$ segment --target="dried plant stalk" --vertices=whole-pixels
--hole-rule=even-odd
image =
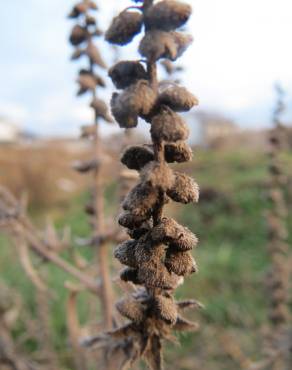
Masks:
[[[271,132],[269,140],[270,142],[270,162],[269,171],[270,175],[269,192],[269,199],[271,207],[267,213],[268,236],[269,238],[268,250],[271,266],[267,279],[267,285],[269,289],[269,299],[270,303],[269,314],[269,319],[271,327],[267,340],[268,345],[267,352],[273,359],[270,369],[275,370],[288,370],[292,365],[292,361],[291,350],[292,346],[291,316],[289,312],[289,273],[290,269],[289,262],[289,247],[287,242],[288,232],[286,223],[287,221],[287,208],[285,198],[285,189],[287,182],[281,163],[280,155],[284,145],[284,140],[285,130],[281,122],[281,115],[284,110],[284,92],[280,86],[276,86],[276,90],[278,97],[277,105],[274,112],[274,127]]]
[[[93,188],[91,204],[87,206],[87,210],[91,217],[91,223],[93,226],[93,232],[92,241],[99,241],[97,244],[93,242],[93,246],[97,251],[100,281],[100,289],[103,318],[106,329],[112,328],[113,318],[113,293],[111,283],[108,258],[107,256],[108,250],[107,238],[104,237],[106,232],[104,213],[104,187],[101,173],[102,159],[102,145],[99,130],[99,120],[102,119],[110,123],[112,119],[109,113],[105,102],[97,97],[97,87],[106,87],[102,77],[96,71],[96,67],[105,68],[106,66],[98,49],[95,45],[93,39],[102,34],[97,26],[95,18],[91,15],[91,11],[97,9],[96,3],[85,0],[83,2],[76,4],[69,16],[77,21],[77,24],[73,27],[70,38],[71,44],[76,47],[72,57],[74,60],[83,55],[87,56],[89,63],[88,69],[81,69],[79,73],[79,77],[77,81],[79,85],[78,96],[90,91],[92,97],[92,101],[90,105],[94,113],[94,121],[92,125],[82,127],[81,137],[86,138],[92,141],[93,149],[93,159],[87,162],[79,163],[75,170],[86,173],[93,172]]]
[[[191,6],[177,1],[165,0],[156,3],[152,0],[138,1],[139,6],[128,8],[115,17],[106,34],[106,38],[109,42],[120,45],[130,42],[141,29],[141,21],[145,28],[145,34],[140,43],[139,50],[146,63],[146,68],[138,61],[124,61],[118,63],[110,69],[110,76],[117,88],[124,91],[113,94],[111,105],[113,114],[120,127],[129,129],[136,126],[140,117],[150,123],[152,144],[147,146],[133,146],[125,150],[121,160],[128,168],[138,170],[140,177],[139,182],[127,195],[122,204],[123,211],[119,218],[120,225],[126,228],[131,239],[119,245],[115,251],[115,257],[128,266],[120,274],[122,280],[141,287],[119,301],[116,306],[120,314],[129,320],[128,324],[105,334],[88,340],[88,345],[96,344],[104,349],[107,357],[119,348],[121,363],[116,369],[126,369],[143,356],[150,369],[159,370],[163,368],[162,344],[164,340],[173,340],[172,330],[179,331],[197,330],[198,325],[183,318],[181,310],[200,306],[195,301],[175,302],[174,291],[183,281],[184,277],[198,270],[190,251],[197,243],[197,239],[190,230],[164,215],[164,206],[171,200],[185,204],[198,201],[199,193],[198,186],[193,179],[182,173],[173,171],[169,163],[191,160],[191,150],[185,142],[189,135],[189,128],[177,112],[188,111],[199,102],[189,91],[174,83],[167,92],[164,85],[159,83],[157,75],[157,62],[161,59],[177,60],[189,45],[192,37],[176,30],[186,23],[191,14]],[[125,23],[125,19],[132,20]]]

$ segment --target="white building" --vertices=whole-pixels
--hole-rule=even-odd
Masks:
[[[20,131],[19,127],[15,124],[11,122],[5,118],[4,117],[0,117],[0,143],[9,143],[14,142],[18,140],[20,136]]]

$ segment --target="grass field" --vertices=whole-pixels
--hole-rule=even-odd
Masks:
[[[193,163],[186,167],[186,171],[194,176],[202,188],[202,196],[199,205],[179,206],[170,206],[169,213],[175,213],[180,222],[192,229],[200,239],[199,247],[193,252],[199,264],[199,273],[188,279],[177,294],[181,297],[196,298],[205,304],[205,310],[189,315],[196,318],[201,324],[201,330],[195,334],[183,335],[180,348],[168,347],[166,355],[167,369],[181,369],[233,370],[239,367],[225,351],[229,338],[239,345],[242,350],[254,359],[260,357],[261,333],[267,322],[267,295],[263,283],[268,266],[268,259],[266,253],[266,230],[264,213],[268,206],[265,196],[265,191],[268,181],[266,156],[257,153],[231,152],[216,153],[200,151],[195,154]],[[63,285],[66,275],[55,267],[49,266],[44,269],[54,293],[51,305],[52,311],[51,322],[54,334],[54,344],[65,368],[71,364],[66,360],[70,351],[67,344],[64,305],[67,293]],[[21,294],[25,307],[30,313],[35,313],[34,298],[34,291],[29,280],[25,277],[21,268],[15,257],[15,250],[5,237],[1,237],[0,264],[1,277],[8,285]],[[85,236],[89,231],[86,218],[82,211],[82,205],[87,195],[83,194],[71,204],[49,210],[60,228],[66,223],[70,224],[74,235]],[[106,190],[108,214],[114,211],[114,204],[116,184],[111,182]],[[286,153],[282,159],[288,175],[292,177],[292,156]],[[87,314],[86,297],[80,297],[80,316],[83,321]],[[33,215],[37,223],[41,224],[44,210],[40,209]],[[19,334],[24,327],[21,318],[15,328],[15,335]],[[30,351],[37,351],[36,344],[27,340],[26,345]],[[290,211],[288,230],[292,231],[292,219]],[[85,251],[86,258],[91,258],[93,251]],[[291,194],[287,193],[291,210]]]

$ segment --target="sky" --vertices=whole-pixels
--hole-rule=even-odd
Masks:
[[[236,121],[243,128],[258,129],[269,125],[274,102],[273,84],[277,81],[281,82],[287,93],[287,104],[288,108],[285,118],[286,122],[292,122],[292,51],[291,47],[292,23],[292,0],[194,0],[189,2],[193,7],[193,15],[187,28],[194,38],[194,42],[179,63],[186,67],[182,77],[183,83],[200,99],[200,109],[221,113]],[[75,1],[70,0],[19,0],[7,1],[1,0],[0,25],[0,115],[18,123],[26,130],[43,135],[75,135],[80,125],[89,123],[92,114],[88,106],[88,95],[78,100],[75,95],[77,88],[75,81],[78,69],[85,65],[85,60],[73,63],[68,60],[73,49],[68,43],[68,36],[73,22],[65,18]],[[112,16],[130,4],[131,0],[99,0],[100,13],[96,13],[101,28],[105,29],[109,23]],[[120,53],[119,58],[138,59],[137,41],[126,47]],[[112,49],[101,40],[98,41],[109,67],[113,62],[115,56]],[[109,80],[109,89],[101,93],[108,102],[113,88]],[[113,127],[104,125],[104,132],[113,132]]]

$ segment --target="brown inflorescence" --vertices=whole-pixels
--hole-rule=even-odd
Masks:
[[[114,254],[117,259],[126,266],[120,274],[121,280],[140,286],[116,304],[120,314],[131,322],[106,334],[111,347],[115,338],[124,349],[126,359],[124,364],[130,364],[142,356],[152,369],[157,370],[162,369],[162,342],[166,339],[172,339],[171,330],[183,331],[196,330],[198,326],[182,317],[182,309],[201,307],[193,301],[175,302],[174,291],[183,281],[184,277],[197,271],[197,265],[190,252],[197,244],[198,240],[190,230],[163,214],[165,204],[172,200],[184,204],[197,202],[199,197],[199,187],[193,179],[182,173],[174,171],[169,164],[186,162],[192,160],[192,150],[186,142],[189,136],[189,128],[178,112],[186,112],[198,104],[197,98],[185,88],[174,83],[164,84],[158,82],[156,67],[157,61],[161,59],[177,60],[192,42],[192,37],[177,29],[186,24],[191,14],[191,7],[181,2],[172,0],[163,0],[155,3],[151,0],[139,1],[137,6],[121,12],[113,21],[106,34],[106,39],[111,43],[123,45],[131,41],[144,27],[145,33],[140,43],[139,52],[147,60],[141,61],[121,61],[110,69],[109,74],[115,86],[123,91],[113,94],[111,103],[112,113],[121,128],[132,128],[137,126],[140,117],[149,123],[152,141],[152,145],[136,145],[127,148],[120,159],[127,167],[138,171],[140,178],[138,183],[128,194],[122,202],[123,211],[118,220],[120,225],[126,228],[130,238],[117,247]]]

